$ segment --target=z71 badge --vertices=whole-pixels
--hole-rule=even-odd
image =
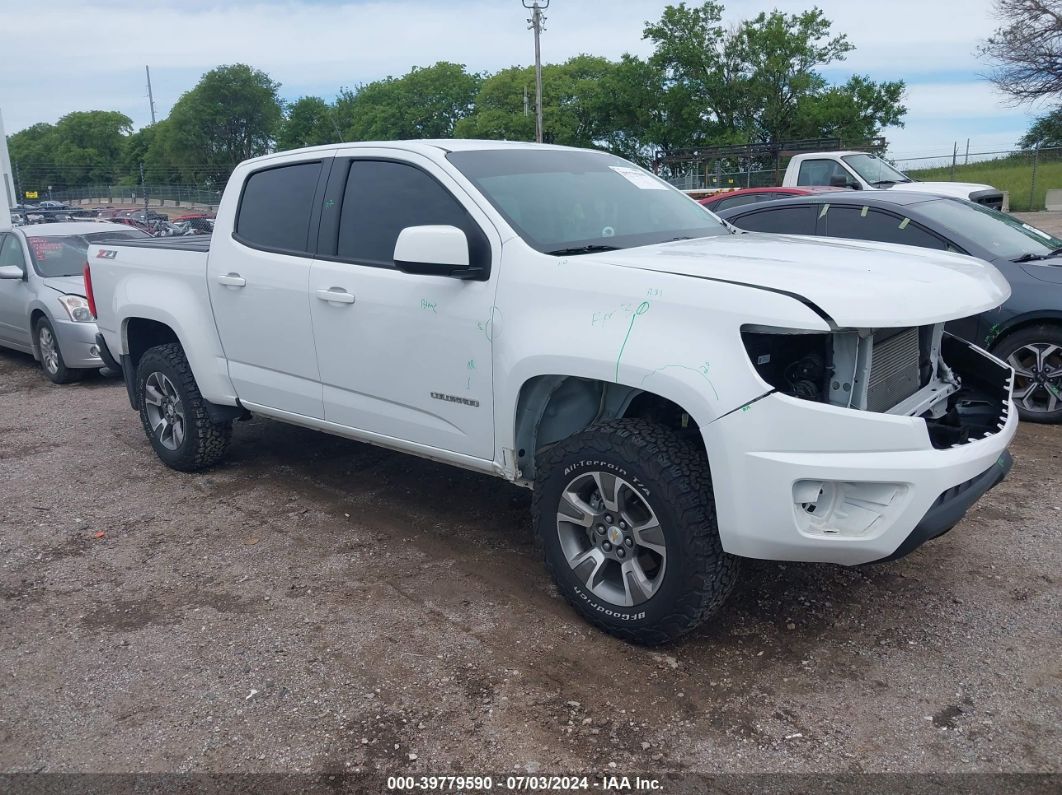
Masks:
[[[97,252],[97,258],[104,259],[115,259],[117,255],[117,250],[112,250],[102,249]]]

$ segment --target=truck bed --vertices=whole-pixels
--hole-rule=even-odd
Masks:
[[[103,247],[119,246],[152,249],[158,249],[188,251],[207,253],[210,247],[211,235],[203,234],[169,238],[169,237],[145,239],[123,239],[111,241],[102,240],[93,242]]]

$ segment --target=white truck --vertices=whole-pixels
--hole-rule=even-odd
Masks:
[[[904,247],[737,233],[679,191],[628,161],[601,152],[518,143],[448,140],[337,145],[279,153],[238,165],[221,200],[213,238],[98,245],[90,249],[85,276],[104,351],[124,372],[130,400],[158,457],[171,467],[190,472],[219,462],[229,445],[233,421],[252,413],[490,474],[534,489],[533,526],[561,594],[590,622],[629,641],[663,643],[685,633],[718,608],[734,584],[740,557],[860,564],[898,557],[951,528],[975,500],[1005,476],[1018,417],[1011,403],[1011,369],[987,353],[942,331],[945,322],[999,305],[1010,292],[993,266],[965,256]]]
[[[914,180],[896,169],[883,159],[870,153],[855,151],[834,151],[796,155],[789,161],[783,180],[783,187],[826,186],[859,190],[881,190],[896,187],[905,191],[922,192],[965,199],[998,210],[1003,207],[1003,193],[989,185],[954,182],[923,182]]]

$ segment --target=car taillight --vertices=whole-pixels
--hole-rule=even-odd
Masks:
[[[83,270],[83,276],[85,285],[86,295],[89,310],[93,317],[98,317],[93,292],[90,268],[89,264],[86,260]]]

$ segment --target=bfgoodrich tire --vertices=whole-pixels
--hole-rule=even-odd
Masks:
[[[1013,397],[1022,421],[1049,423],[1062,423],[1062,325],[1049,323],[1026,327],[1006,336],[996,344],[992,352],[1015,369]]]
[[[604,422],[560,442],[545,452],[538,463],[533,504],[534,526],[544,548],[546,565],[565,599],[590,623],[624,640],[653,646],[672,641],[696,627],[721,607],[737,579],[738,559],[723,552],[718,534],[708,466],[703,453],[662,426],[636,419]]]
[[[210,420],[206,402],[201,395],[181,346],[174,342],[149,349],[141,358],[137,366],[136,393],[139,412],[145,432],[157,455],[167,466],[180,471],[194,471],[213,466],[225,456],[231,436],[231,423],[215,423]]]

